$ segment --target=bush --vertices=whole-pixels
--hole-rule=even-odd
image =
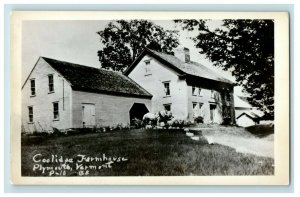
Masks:
[[[195,123],[203,123],[203,119],[205,119],[201,116],[198,116],[194,118]]]
[[[34,132],[27,135],[32,136],[36,136],[43,137],[47,137],[51,134],[47,132],[42,132],[34,131]]]
[[[185,121],[183,120],[174,120],[172,124],[170,125],[173,127],[178,128],[176,127],[183,128],[185,124]]]
[[[184,127],[188,127],[194,124],[189,120],[185,121],[184,122]]]
[[[62,132],[58,129],[54,127],[52,127],[53,130],[52,135],[57,136],[61,136],[62,134]]]
[[[224,118],[223,119],[223,123],[221,124],[226,125],[230,125],[231,121],[231,118],[230,117],[226,117]]]
[[[126,130],[130,128],[130,126],[129,125],[125,125],[125,126],[121,123],[119,123],[114,126],[109,127],[109,130],[112,131]]]
[[[144,125],[143,121],[139,119],[135,118],[131,120],[131,126],[136,129],[139,128],[143,127]]]
[[[152,127],[157,126],[158,119],[157,121],[157,119],[149,120],[151,119],[146,119],[142,121],[142,123],[144,126],[149,125],[154,126]]]
[[[107,126],[103,128],[103,132],[106,132],[111,131],[111,127]]]
[[[170,111],[162,110],[164,111],[160,111],[158,112],[159,118],[159,122],[164,122],[165,124],[169,121],[172,120],[173,116],[171,111]]]

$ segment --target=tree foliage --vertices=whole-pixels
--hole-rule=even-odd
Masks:
[[[97,32],[103,45],[104,45],[103,49],[98,51],[99,61],[101,62],[102,68],[111,69],[117,71],[124,71],[137,57],[142,51],[144,47],[146,47],[170,54],[174,54],[172,50],[178,46],[178,32],[174,30],[166,30],[150,21],[144,20],[132,20],[128,21],[124,20],[118,20],[116,21],[109,22],[105,29],[101,31]]]
[[[215,66],[221,67],[225,70],[230,70],[236,79],[237,84],[242,86],[245,91],[249,93],[250,97],[248,99],[251,104],[258,107],[270,116],[274,116],[274,22],[271,20],[222,20],[222,25],[218,28],[212,28],[212,26],[208,20],[175,20],[176,23],[179,23],[184,30],[193,31],[198,31],[197,35],[191,39],[195,42],[195,46],[200,49],[200,54],[205,54],[207,58],[211,60]]]

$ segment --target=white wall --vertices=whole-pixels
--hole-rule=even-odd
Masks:
[[[197,95],[193,95],[192,92],[192,86],[187,86],[188,92],[188,109],[189,113],[188,118],[189,120],[193,120],[193,102],[199,103],[203,103],[202,109],[202,113],[201,114],[204,119],[204,123],[211,123],[210,114],[210,104],[214,104],[217,106],[216,111],[214,118],[214,123],[216,123],[220,124],[223,122],[222,113],[222,107],[221,96],[219,92],[215,91],[214,97],[212,99],[211,94],[211,90],[202,88],[201,92],[201,96],[198,95],[198,87],[197,89]],[[196,86],[201,87],[201,83],[200,84]]]
[[[139,84],[153,95],[152,102],[152,112],[154,113],[160,110],[164,109],[163,104],[172,103],[172,108],[171,110],[175,118],[177,118],[193,120],[193,112],[192,103],[195,102],[199,103],[199,102],[203,103],[204,123],[210,123],[210,103],[213,103],[217,105],[216,113],[215,118],[215,123],[222,123],[223,120],[222,115],[222,110],[221,97],[219,92],[216,92],[215,98],[211,98],[211,90],[207,89],[202,89],[202,96],[192,96],[192,86],[188,86],[185,80],[180,79],[175,71],[169,68],[154,58],[146,54],[131,72],[128,76]],[[166,98],[163,83],[164,81],[170,81],[170,86],[171,96]],[[146,66],[144,61],[151,59],[150,64],[150,75],[147,75],[145,70]]]
[[[97,127],[110,126],[115,126],[118,124],[123,124],[124,127],[130,123],[129,111],[134,103],[144,103],[150,112],[151,106],[151,99],[119,96],[109,95],[104,94],[90,93],[78,91],[73,91],[72,96],[73,107],[72,111],[73,119],[73,128],[79,128],[83,126],[82,121],[82,103],[86,103],[95,104],[95,121]]]
[[[72,91],[69,83],[56,73],[53,68],[48,65],[41,57],[38,62],[22,90],[22,125],[26,132],[41,131],[43,130],[46,131],[52,130],[52,126],[59,129],[64,129],[72,127],[71,122],[71,112],[70,108],[71,102],[71,97]],[[53,102],[59,101],[59,120],[54,120],[53,115]],[[48,75],[53,73],[54,83],[54,93],[49,93],[48,88]],[[36,96],[31,97],[30,83],[30,79],[35,78]],[[29,123],[28,106],[33,106],[33,123]]]
[[[250,126],[255,125],[255,123],[252,119],[245,115],[244,115],[240,117],[239,117],[236,122],[238,126],[246,127]]]
[[[164,109],[164,104],[171,104],[171,110],[175,118],[187,119],[188,113],[188,108],[187,104],[188,100],[187,93],[187,85],[185,80],[180,80],[176,73],[155,59],[148,55],[145,55],[135,68],[130,72],[129,77],[135,81],[153,95],[152,100],[152,108],[151,112],[154,113]],[[170,96],[165,96],[164,87],[163,81],[170,81]],[[145,69],[146,66],[144,61],[151,59],[149,67],[150,71],[148,76]]]

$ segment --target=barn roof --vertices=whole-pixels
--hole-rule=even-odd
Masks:
[[[181,60],[175,56],[156,51],[151,49],[145,48],[143,52],[141,54],[133,63],[130,67],[123,72],[127,75],[134,69],[134,68],[144,55],[147,53],[159,60],[163,63],[176,71],[181,74],[184,75],[184,74],[194,76],[208,79],[225,83],[232,84],[233,84],[233,82],[221,76],[212,70],[205,66],[199,63],[192,61],[191,61],[187,63]]]
[[[153,96],[131,79],[119,72],[96,68],[86,66],[53,59],[44,57],[40,57],[43,59],[54,69],[66,79],[70,83],[73,90],[98,93],[105,93],[119,95],[127,95],[139,97],[145,97],[150,98]]]

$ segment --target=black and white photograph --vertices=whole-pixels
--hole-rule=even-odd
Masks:
[[[284,137],[279,140],[278,135],[288,136],[289,130],[282,130],[280,125],[288,123],[288,117],[277,122],[280,113],[276,109],[276,101],[275,90],[282,91],[275,82],[277,65],[275,54],[276,35],[275,30],[277,23],[273,17],[219,17],[184,17],[179,14],[177,18],[128,17],[111,19],[53,20],[48,19],[22,20],[20,38],[20,85],[21,105],[19,114],[20,128],[13,131],[20,141],[18,146],[21,178],[58,177],[82,178],[87,177],[174,177],[229,177],[273,177],[283,173],[276,173],[281,154],[275,154],[281,142],[288,146]],[[288,60],[286,65],[279,65],[282,70],[289,70]],[[289,154],[284,147],[282,151],[284,156]],[[287,101],[281,107],[289,106]],[[281,82],[287,84],[288,80]]]

